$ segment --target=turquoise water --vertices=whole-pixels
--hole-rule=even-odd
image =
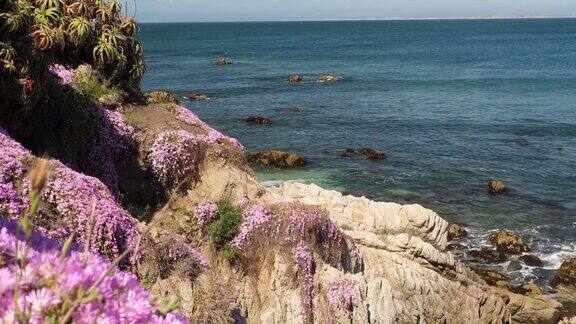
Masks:
[[[210,124],[240,139],[249,150],[278,149],[296,152],[310,159],[310,166],[305,170],[275,171],[258,170],[260,178],[266,180],[298,179],[379,200],[421,204],[436,211],[445,219],[462,223],[480,234],[490,229],[507,228],[519,231],[531,240],[532,247],[547,261],[547,269],[557,267],[560,257],[575,251],[576,221],[576,20],[510,20],[259,23],[144,24],[140,36],[146,51],[148,70],[143,86],[146,90],[159,89],[171,91],[181,97],[190,92],[210,93],[216,99],[203,102],[182,102]],[[381,162],[339,157],[344,149],[366,146],[385,151],[390,158]],[[512,190],[505,196],[493,197],[486,193],[486,182],[493,178],[503,179]],[[275,125],[264,127],[246,125],[244,120],[249,114],[273,118]],[[345,78],[338,83],[324,84],[312,80],[327,72],[341,74]],[[298,85],[287,84],[286,77],[294,73],[303,74],[305,81]],[[235,64],[218,68],[212,62],[223,55]],[[303,112],[293,113],[285,109],[297,105]]]

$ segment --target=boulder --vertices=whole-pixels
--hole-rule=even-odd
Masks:
[[[338,75],[334,74],[327,74],[322,76],[321,76],[319,80],[321,82],[334,82],[342,79],[342,77]]]
[[[522,269],[522,264],[519,262],[521,261],[513,260],[512,262],[511,260],[507,268],[507,270],[508,272],[517,271]]]
[[[467,254],[471,261],[483,263],[500,263],[506,261],[506,255],[503,253],[488,249],[483,249],[479,250],[470,250]]]
[[[541,259],[534,255],[527,254],[519,257],[519,261],[520,261],[526,265],[532,267],[543,267],[543,263]]]
[[[246,119],[246,122],[250,124],[261,125],[270,125],[273,123],[271,119],[265,117],[257,116],[251,116]]]
[[[494,195],[499,195],[504,193],[508,190],[507,189],[503,181],[499,180],[490,180],[487,185],[489,193],[493,194]]]
[[[384,153],[379,152],[374,149],[370,148],[363,148],[359,151],[361,155],[367,159],[372,160],[383,160],[387,158],[386,154]]]
[[[294,75],[290,75],[288,79],[289,82],[292,83],[298,83],[302,81],[303,81],[303,77],[300,75],[296,74]]]
[[[212,99],[208,96],[203,94],[192,93],[188,95],[187,94],[187,98],[192,101],[202,101],[208,100]]]
[[[146,100],[147,98],[148,103],[169,103],[178,104],[177,100],[173,95],[168,92],[162,91],[153,91],[145,93]]]
[[[308,161],[304,158],[292,153],[282,152],[284,151],[270,150],[272,151],[267,151],[252,153],[248,155],[248,161],[265,167],[284,168],[304,167],[308,165]]]
[[[557,271],[551,283],[554,288],[561,285],[572,288],[576,288],[576,257],[567,257],[563,262],[561,266]]]
[[[296,106],[292,107],[287,110],[290,112],[300,112],[302,111],[301,108],[300,108]]]
[[[468,236],[468,233],[464,227],[458,224],[454,223],[450,223],[448,229],[448,241],[452,241],[452,240],[464,238]]]
[[[219,66],[223,66],[232,64],[232,63],[228,61],[224,58],[218,58],[215,63],[215,65]]]
[[[492,233],[488,236],[489,243],[493,245],[496,249],[499,252],[507,254],[520,254],[524,252],[528,252],[530,249],[521,236],[511,231],[505,230],[499,230]]]

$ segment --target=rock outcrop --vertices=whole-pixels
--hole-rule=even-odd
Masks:
[[[565,259],[562,264],[560,268],[558,269],[552,282],[552,285],[556,287],[561,285],[562,286],[570,287],[576,290],[576,257],[570,257]]]
[[[505,193],[507,190],[507,188],[502,180],[490,180],[487,185],[489,193],[490,193],[494,195],[499,195]]]
[[[298,83],[302,81],[303,81],[303,77],[301,75],[295,74],[289,76],[288,81],[291,83]]]
[[[273,124],[273,121],[269,118],[264,117],[260,116],[249,116],[246,120],[247,123],[257,125],[269,125]]]
[[[334,74],[327,74],[322,76],[321,76],[319,80],[321,82],[334,82],[342,79],[342,77],[338,75]]]
[[[466,229],[462,226],[458,224],[452,223],[450,223],[448,229],[448,241],[464,238],[468,236],[468,233]]]
[[[306,159],[295,154],[281,151],[271,150],[273,151],[267,151],[259,152],[248,154],[248,161],[259,165],[264,167],[281,168],[287,168],[304,167],[308,165],[308,161]]]
[[[232,64],[232,63],[227,60],[228,59],[222,58],[218,58],[215,63],[215,65],[220,66],[224,66]]]
[[[530,249],[521,236],[511,231],[505,230],[499,230],[492,233],[488,236],[488,241],[495,247],[498,252],[509,254],[520,254],[529,251]]]

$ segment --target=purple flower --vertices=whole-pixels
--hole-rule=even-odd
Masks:
[[[71,83],[74,76],[74,70],[72,69],[68,69],[65,67],[59,64],[54,64],[49,67],[49,71],[53,74],[58,78],[58,82],[63,85],[67,85]]]
[[[218,211],[218,207],[215,203],[211,202],[200,202],[197,206],[195,210],[194,215],[199,226],[202,227],[210,220],[214,218],[217,215]]]
[[[347,312],[349,318],[351,319],[353,314],[353,302],[354,298],[357,288],[358,282],[353,278],[344,277],[340,277],[331,283],[328,287],[326,293],[326,297],[329,305],[333,310],[339,307],[343,307]]]
[[[195,136],[183,130],[176,131],[165,131],[159,134],[152,146],[148,155],[148,160],[153,172],[161,183],[168,186],[172,186],[176,184],[180,181],[187,175],[194,170],[197,162],[196,157],[199,143]]]

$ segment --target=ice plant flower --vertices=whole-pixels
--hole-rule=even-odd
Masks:
[[[195,169],[196,163],[196,153],[199,143],[196,137],[188,132],[183,130],[165,131],[159,134],[152,146],[148,155],[148,160],[150,164],[152,171],[160,182],[168,186],[174,185]]]
[[[16,224],[0,219],[0,255],[4,261],[0,266],[0,322],[13,322],[17,314],[28,317],[31,323],[58,322],[65,319],[67,313],[71,322],[118,323],[122,322],[137,323],[187,323],[186,319],[179,314],[173,313],[161,315],[151,303],[149,293],[140,286],[135,275],[118,270],[104,258],[96,254],[73,250],[61,257],[61,245],[33,231],[31,241],[22,241],[15,236]],[[14,295],[17,290],[20,297],[18,301],[18,309],[15,309]],[[26,255],[26,262],[18,259],[18,255]]]
[[[58,83],[63,85],[67,85],[71,83],[74,76],[74,71],[73,69],[69,69],[59,64],[54,64],[50,66],[49,71],[58,78]]]
[[[198,224],[201,228],[209,221],[215,217],[218,212],[218,207],[216,203],[210,202],[200,202],[195,209],[194,216]]]
[[[303,315],[305,321],[312,320],[314,303],[314,294],[315,279],[314,279],[316,263],[313,255],[304,242],[299,242],[295,248],[294,259],[300,274],[301,294],[301,298],[302,308],[304,312]]]
[[[337,309],[339,306],[345,309],[349,318],[352,319],[353,311],[353,302],[354,298],[357,288],[358,283],[355,279],[344,276],[337,279],[330,284],[327,289],[326,293],[326,297],[329,305],[332,309]]]

